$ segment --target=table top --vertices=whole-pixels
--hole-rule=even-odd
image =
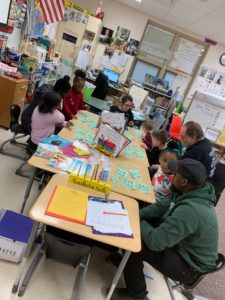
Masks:
[[[130,224],[133,232],[134,238],[129,238],[109,236],[105,235],[93,234],[91,226],[84,225],[50,216],[44,214],[47,207],[49,200],[56,185],[61,185],[84,191],[94,196],[103,197],[102,193],[91,190],[84,187],[69,183],[68,182],[68,176],[56,174],[51,179],[34,204],[29,212],[29,216],[34,220],[42,223],[48,225],[58,228],[104,243],[130,251],[135,252],[139,252],[141,249],[140,226],[139,215],[139,209],[137,201],[135,200],[116,193],[111,193],[108,199],[123,201],[124,207],[128,212],[129,216]]]
[[[98,109],[102,111],[102,110],[106,110],[108,111],[110,110],[110,106],[112,105],[111,103],[105,100],[104,100],[94,97],[91,96],[90,99],[86,100],[84,100],[85,104],[89,105],[90,106]]]
[[[140,147],[141,140],[139,144],[138,136],[141,131],[131,128],[124,133],[133,141],[120,153],[118,157],[109,157],[111,165],[111,173],[110,171],[109,181],[112,186],[112,191],[149,203],[155,203],[155,198],[150,179],[148,168],[148,162],[145,150]],[[61,136],[71,141],[75,140],[74,134],[75,134],[79,123],[82,116],[88,115],[97,122],[99,116],[86,111],[82,111],[77,114],[78,118],[74,120],[74,129],[63,128],[59,134]],[[39,168],[54,173],[66,174],[64,171],[48,166],[46,159],[34,155],[29,159],[28,163],[34,167]],[[90,132],[94,134],[96,132],[96,128],[89,128],[88,122],[82,122],[82,129],[86,132]],[[131,178],[133,170],[139,171],[140,179]],[[148,186],[149,187],[147,191],[142,190]],[[96,149],[99,153],[102,154]]]

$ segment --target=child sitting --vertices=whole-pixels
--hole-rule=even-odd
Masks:
[[[161,151],[166,148],[166,144],[168,137],[166,130],[162,129],[160,129],[160,130],[152,132],[152,144],[153,146],[151,150],[148,150],[146,151],[149,163],[149,164],[152,168],[153,165],[159,165],[159,156]]]
[[[61,109],[61,103],[62,101],[60,95],[52,91],[44,94],[42,98],[42,102],[35,109],[32,116],[31,131],[31,137],[29,142],[28,151],[33,153],[37,148],[37,146],[41,139],[46,138],[54,134],[55,127],[68,127],[73,126],[73,121],[65,122],[65,118],[63,114],[57,109]]]
[[[67,121],[68,120],[75,118],[76,115],[79,110],[88,110],[89,108],[88,106],[84,104],[83,97],[83,93],[82,91],[84,87],[85,81],[86,80],[82,77],[79,77],[75,76],[73,81],[73,85],[69,93],[69,95],[64,97],[63,100],[63,107],[62,111]]]
[[[134,119],[133,114],[131,109],[133,108],[133,99],[130,95],[126,95],[122,97],[122,102],[120,106],[111,106],[110,108],[110,112],[113,112],[124,113],[128,123],[126,123],[130,126],[134,126]]]
[[[152,133],[151,133],[153,128],[153,124],[151,120],[146,120],[145,122],[144,120],[142,127],[143,131],[142,140],[143,144],[142,142],[141,147],[145,148],[146,149],[151,149],[152,147]]]
[[[171,174],[167,166],[167,163],[171,160],[177,160],[178,156],[174,150],[169,148],[165,148],[167,149],[162,150],[159,157],[159,161],[160,165],[157,171],[154,175],[152,179],[152,185],[154,193],[155,193],[156,201],[160,201],[162,199],[171,195],[171,191],[170,188],[174,175]]]

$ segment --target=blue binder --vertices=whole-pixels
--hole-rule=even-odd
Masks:
[[[27,243],[29,239],[30,235],[33,225],[34,221],[33,221],[28,217],[18,213],[8,210],[3,210],[1,211],[0,220],[0,236],[16,241],[23,243]]]

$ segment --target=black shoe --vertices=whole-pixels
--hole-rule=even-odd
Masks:
[[[142,297],[134,297],[130,296],[126,288],[116,288],[113,293],[111,297],[111,300],[147,300],[148,298],[146,296]],[[109,290],[108,288],[107,291],[107,295],[109,291]]]

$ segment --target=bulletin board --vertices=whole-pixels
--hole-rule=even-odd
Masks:
[[[221,97],[216,96],[200,92],[196,92],[194,95],[186,115],[184,119],[184,123],[189,121],[193,121],[198,122],[201,126],[205,134],[207,134],[207,138],[214,142],[216,142],[225,124],[225,99]]]

